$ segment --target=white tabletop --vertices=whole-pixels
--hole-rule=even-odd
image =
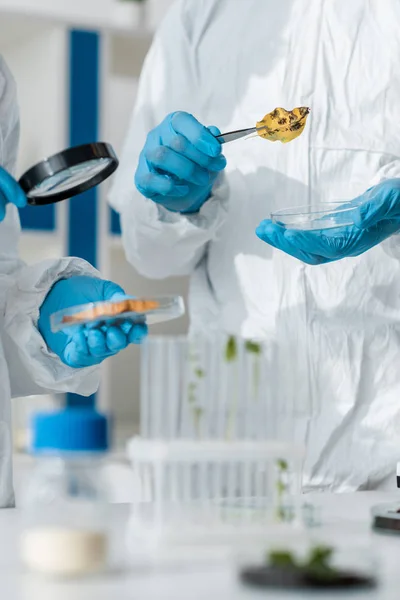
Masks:
[[[244,587],[238,582],[235,570],[220,566],[213,568],[194,568],[190,570],[161,570],[150,572],[127,570],[90,580],[59,583],[46,581],[25,573],[19,562],[18,551],[18,535],[21,513],[17,510],[1,510],[0,515],[0,597],[9,600],[111,600],[115,598],[119,600],[250,600],[260,598],[279,598],[286,600],[297,598],[309,598],[309,594],[270,591],[261,593]],[[340,495],[323,494],[309,497],[322,507],[325,532],[336,531],[348,537],[349,541],[358,537],[372,538],[374,548],[379,556],[381,564],[381,584],[376,590],[359,594],[340,594],[341,600],[358,597],[385,600],[397,600],[400,596],[400,536],[370,534],[370,509],[372,505],[400,500],[400,495],[369,492],[361,492],[356,494]],[[112,509],[115,530],[122,532],[129,508],[125,505],[114,505]],[[337,598],[337,594],[313,594],[313,600]]]

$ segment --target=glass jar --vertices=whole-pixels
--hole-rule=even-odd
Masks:
[[[60,577],[72,577],[88,575],[101,571],[106,567],[108,560],[109,535],[107,529],[107,494],[102,479],[102,460],[108,447],[108,433],[107,418],[93,410],[72,408],[59,412],[37,414],[33,421],[32,450],[37,460],[23,500],[22,510],[23,529],[21,535],[21,553],[23,562],[29,570],[46,575]]]

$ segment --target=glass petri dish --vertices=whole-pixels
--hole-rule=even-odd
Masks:
[[[241,548],[241,554],[236,557],[236,570],[242,583],[255,588],[276,589],[320,590],[349,592],[353,590],[375,588],[379,583],[381,576],[381,567],[378,554],[375,550],[369,537],[352,532],[350,535],[345,533],[338,534],[328,529],[322,537],[309,535],[306,531],[288,532],[279,538],[277,533],[273,534],[274,540],[269,535],[263,552],[257,558],[253,549]],[[297,569],[296,565],[308,565],[312,554],[322,557],[327,551],[329,558],[324,560],[324,564],[329,566],[331,570]],[[274,565],[268,558],[272,552],[282,554],[282,558],[291,557],[295,566],[283,563]]]
[[[165,296],[149,298],[130,298],[122,300],[98,302],[75,306],[52,314],[50,319],[52,332],[56,332],[84,325],[96,324],[97,327],[110,322],[130,321],[134,323],[145,323],[150,325],[175,319],[184,315],[185,311],[184,300],[179,296]]]
[[[354,225],[354,217],[355,213],[358,209],[358,205],[353,202],[339,201],[332,201],[309,206],[302,206],[283,209],[271,213],[271,218],[272,222],[288,229],[305,230],[303,231],[327,229]]]

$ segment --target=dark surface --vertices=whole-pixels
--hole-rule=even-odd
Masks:
[[[327,577],[304,571],[305,570],[289,567],[263,566],[249,566],[241,570],[240,575],[240,579],[244,584],[259,588],[278,588],[319,589],[323,588],[340,590],[357,588],[373,588],[376,583],[373,577],[366,577],[356,573],[335,571],[334,575]]]
[[[400,534],[400,519],[395,517],[391,518],[390,516],[376,515],[374,519],[373,526],[374,531],[378,533],[381,532],[389,532],[397,534]]]

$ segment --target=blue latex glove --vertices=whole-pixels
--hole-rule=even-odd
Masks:
[[[100,327],[95,324],[78,326],[56,333],[52,332],[50,326],[50,316],[55,312],[73,306],[94,302],[108,300],[121,300],[127,297],[121,288],[113,282],[98,279],[88,276],[75,276],[55,283],[46,297],[40,309],[40,316],[38,324],[39,330],[47,345],[67,365],[74,368],[86,367],[101,363],[104,359],[114,355],[125,348],[129,343],[140,343],[147,333],[147,327],[141,324],[135,325],[127,321],[122,321],[117,325],[110,323]]]
[[[25,207],[27,203],[26,196],[19,185],[9,173],[0,167],[0,221],[3,221],[6,215],[6,205],[9,203],[15,204],[19,209]]]
[[[148,134],[146,142],[140,155],[137,170],[135,176],[135,185],[141,194],[171,211],[184,213],[197,212],[209,197],[218,173],[226,167],[226,159],[221,153],[221,144],[214,136],[219,135],[220,131],[215,127],[206,128],[202,125],[190,114],[183,112],[175,112],[170,114],[154,129]]]
[[[286,229],[267,220],[261,222],[256,231],[258,237],[270,245],[310,265],[317,265],[360,255],[383,241],[392,235],[400,231],[400,179],[391,179],[379,184],[352,201],[356,207],[354,215],[355,226],[345,226],[332,229],[307,231]]]

